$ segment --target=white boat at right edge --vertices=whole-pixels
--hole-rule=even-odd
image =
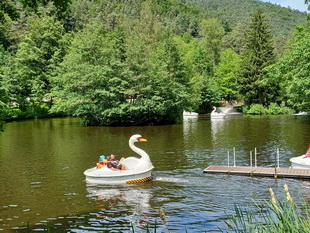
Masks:
[[[306,155],[302,155],[300,156],[291,158],[290,160],[291,164],[291,168],[298,169],[310,169],[310,157],[307,157]]]

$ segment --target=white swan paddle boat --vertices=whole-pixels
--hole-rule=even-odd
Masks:
[[[198,113],[194,112],[183,111],[183,118],[197,118],[198,117]]]
[[[307,157],[306,155],[302,155],[300,156],[294,157],[290,159],[291,164],[291,168],[298,169],[310,169],[310,157]]]
[[[213,107],[213,111],[211,113],[211,118],[214,118],[212,119],[217,118],[223,118],[227,115],[224,113],[216,112],[216,107]]]
[[[135,142],[144,142],[148,141],[138,134],[134,134],[136,135],[131,136],[129,140],[129,145],[132,150],[142,157],[141,158],[131,157],[125,159],[120,163],[127,166],[128,170],[115,171],[110,169],[106,166],[100,169],[96,167],[91,168],[85,171],[84,174],[86,177],[86,183],[103,184],[123,184],[142,183],[151,180],[152,176],[152,171],[154,167],[152,163],[148,154],[143,150],[139,148],[134,145]]]

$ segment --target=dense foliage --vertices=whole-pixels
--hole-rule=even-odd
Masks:
[[[298,29],[295,33],[292,39],[289,47],[287,52],[278,62],[271,66],[266,69],[267,73],[265,79],[265,83],[269,83],[273,84],[275,83],[280,84],[280,93],[277,98],[281,97],[278,102],[285,100],[289,105],[300,111],[309,111],[310,107],[310,46],[310,27],[298,27]]]
[[[275,103],[271,103],[268,107],[266,107],[261,104],[256,104],[246,105],[242,107],[242,112],[247,114],[258,115],[265,115],[269,114],[269,115],[288,114],[293,114],[294,112],[294,110],[290,108],[283,106],[279,106],[279,105]]]
[[[238,23],[244,26],[242,27],[247,27],[248,23],[251,19],[253,14],[256,10],[256,9],[260,9],[265,12],[271,18],[270,25],[272,33],[274,37],[280,39],[282,35],[288,36],[295,25],[305,25],[306,12],[301,12],[287,8],[279,7],[279,5],[264,2],[257,0],[224,0],[220,1],[216,0],[183,0],[183,2],[191,3],[192,5],[200,7],[209,11],[207,12],[214,17],[218,18],[224,23],[226,31],[233,31]]]
[[[290,107],[299,111],[309,111],[309,87],[309,27],[306,23],[306,14],[255,0],[221,1],[177,0],[131,0],[127,1],[107,0],[47,0],[29,1],[8,0],[0,4],[0,119],[7,120],[36,117],[46,117],[58,115],[70,115],[82,117],[85,125],[132,125],[173,123],[179,119],[183,110],[196,111],[203,113],[211,112],[211,106],[221,103],[221,99],[230,100],[243,100],[249,103],[259,103],[266,107],[271,106]]]

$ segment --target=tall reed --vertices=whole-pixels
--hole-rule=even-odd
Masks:
[[[230,220],[225,221],[228,228],[234,232],[240,232],[253,233],[251,232],[269,233],[271,232],[276,233],[291,232],[289,233],[300,232],[310,232],[310,211],[309,204],[304,201],[304,202],[298,205],[295,203],[288,190],[288,186],[284,184],[285,196],[285,200],[279,201],[270,187],[269,191],[272,199],[265,201],[264,205],[259,205],[254,201],[255,207],[248,207],[250,206],[243,207],[235,204],[235,216],[229,216]]]

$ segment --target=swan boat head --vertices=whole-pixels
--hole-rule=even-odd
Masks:
[[[140,155],[142,160],[143,160],[147,163],[149,167],[153,167],[153,166],[150,159],[149,155],[143,150],[139,148],[134,145],[135,142],[147,142],[147,139],[143,138],[140,134],[134,134],[136,135],[132,135],[129,140],[129,145],[131,149],[139,155]]]

